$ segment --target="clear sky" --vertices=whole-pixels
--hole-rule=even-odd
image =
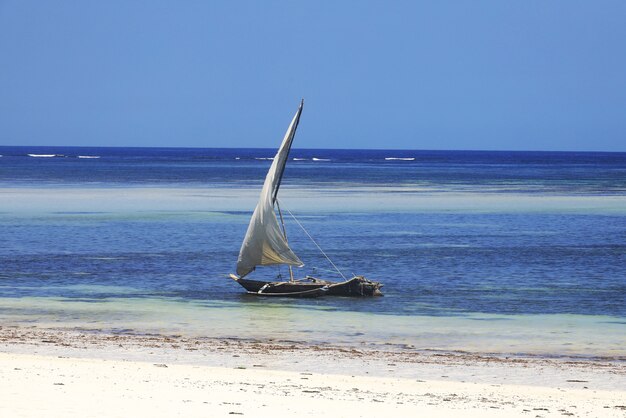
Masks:
[[[0,0],[0,145],[163,146],[202,147],[276,147],[303,96],[305,105],[295,148],[349,148],[626,151],[626,1],[416,1],[84,1]]]

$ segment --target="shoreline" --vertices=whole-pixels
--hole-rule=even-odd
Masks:
[[[251,416],[271,416],[289,411],[316,416],[326,407],[338,411],[340,416],[379,416],[384,413],[410,414],[423,413],[429,416],[542,416],[625,416],[626,362],[612,361],[526,357],[505,357],[473,353],[448,353],[407,350],[372,350],[284,341],[258,341],[158,335],[142,336],[125,334],[121,335],[19,326],[11,327],[1,326],[0,331],[0,389],[9,396],[0,410],[10,415],[122,416],[130,411],[145,415],[147,410],[162,415],[182,414],[188,416],[241,414]],[[93,405],[80,399],[86,391],[105,403]]]
[[[72,327],[55,327],[20,324],[0,325],[0,347],[18,345],[45,346],[49,344],[76,349],[83,349],[110,343],[125,343],[133,346],[166,344],[171,344],[176,348],[191,349],[236,346],[248,349],[265,351],[270,350],[288,351],[292,349],[305,350],[355,353],[361,355],[378,354],[403,358],[407,361],[414,357],[445,357],[481,359],[492,361],[514,362],[527,361],[561,361],[577,363],[609,363],[623,366],[626,374],[626,355],[589,355],[579,354],[492,352],[452,349],[428,348],[418,348],[411,344],[389,343],[366,346],[359,344],[323,343],[310,341],[275,338],[234,337],[224,336],[215,337],[176,333],[143,332],[132,330],[115,331],[96,328]]]
[[[588,358],[573,356],[473,352],[469,351],[447,351],[435,349],[416,349],[412,347],[368,347],[313,343],[293,340],[196,337],[179,335],[123,333],[110,333],[97,330],[84,330],[60,328],[43,328],[12,325],[0,327],[0,353],[22,354],[53,355],[81,358],[101,358],[136,361],[144,359],[154,359],[192,365],[211,365],[236,366],[257,359],[262,359],[276,370],[295,371],[306,371],[313,366],[319,371],[360,375],[415,378],[417,373],[431,377],[437,377],[439,367],[452,369],[458,379],[469,378],[464,373],[473,368],[489,367],[497,371],[537,368],[549,368],[552,372],[573,373],[605,374],[616,377],[601,383],[604,389],[621,386],[612,384],[622,380],[626,388],[626,356]],[[534,383],[534,376],[518,373],[514,376],[493,375],[494,379],[504,378],[522,384]],[[326,363],[316,365],[316,358],[324,356]],[[559,383],[555,377],[554,381],[548,379],[543,382],[550,385]],[[470,375],[489,382],[489,376]],[[340,368],[332,362],[340,362]]]

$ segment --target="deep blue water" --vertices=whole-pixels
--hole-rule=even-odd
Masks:
[[[497,187],[499,191],[618,194],[626,193],[626,153],[564,152],[421,151],[401,150],[304,150],[294,149],[289,157],[296,158],[288,163],[286,175],[289,184],[300,185],[366,184],[371,185],[419,185],[443,189],[473,189],[487,187]],[[273,157],[276,149],[117,148],[46,147],[0,147],[0,186],[45,185],[116,185],[120,186],[163,185],[241,186],[262,184],[269,162],[261,159]],[[58,155],[54,158],[33,158],[27,154]],[[77,156],[98,156],[98,159],[81,159]],[[414,160],[386,160],[386,158],[414,158]]]
[[[293,150],[287,168],[283,181],[287,187],[317,190],[328,197],[352,188],[373,202],[368,211],[351,208],[335,211],[313,209],[298,212],[303,222],[345,273],[357,273],[384,282],[385,297],[373,300],[330,298],[288,303],[321,306],[331,309],[416,315],[462,315],[468,313],[523,314],[567,313],[626,317],[626,216],[613,199],[626,195],[626,153],[495,152],[355,150]],[[0,297],[57,296],[80,300],[99,300],[110,297],[162,297],[180,300],[225,300],[245,303],[250,300],[235,283],[223,277],[233,269],[251,211],[237,209],[171,212],[143,210],[47,210],[40,200],[33,200],[32,214],[10,209],[0,201]],[[231,188],[260,187],[270,161],[275,150],[251,149],[197,149],[0,147],[0,189],[31,188],[57,189],[165,187]],[[487,194],[506,201],[513,194],[538,196],[537,210],[478,212],[451,209],[389,211],[385,203],[387,196],[403,200],[403,188],[415,195],[412,185],[430,192],[468,191],[469,197]],[[325,274],[328,264],[293,224],[288,222],[291,244],[306,263],[305,273]],[[599,200],[615,210],[541,210],[543,197],[583,196]],[[31,157],[27,154],[58,154],[52,158]],[[101,157],[79,160],[78,155]],[[388,160],[384,158],[415,158],[411,160]],[[106,289],[125,288],[123,292]]]

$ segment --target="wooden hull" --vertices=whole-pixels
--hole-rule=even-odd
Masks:
[[[323,296],[327,293],[329,287],[325,286],[323,287],[317,288],[301,291],[291,291],[291,289],[282,289],[286,292],[279,292],[275,291],[269,292],[248,292],[246,293],[267,297],[287,297],[310,298],[314,298],[318,297]]]
[[[287,282],[277,282],[263,281],[244,279],[238,279],[237,282],[249,292],[257,293],[265,286],[267,286],[262,293],[275,293],[300,292],[322,288],[326,284],[314,284],[294,282],[293,283]]]
[[[383,295],[380,289],[383,286],[377,282],[372,282],[362,277],[358,276],[346,281],[332,284],[329,285],[328,295],[335,296],[381,296]]]
[[[326,287],[328,288],[322,293],[331,296],[383,296],[379,289],[383,286],[379,283],[370,281],[361,276],[357,276],[342,282],[332,282],[312,277],[308,277],[304,279],[291,282],[275,282],[245,279],[236,278],[236,276],[230,276],[250,293],[264,296],[278,294],[285,296],[291,294],[295,297],[304,297],[296,294]]]

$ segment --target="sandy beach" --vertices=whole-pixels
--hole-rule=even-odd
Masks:
[[[0,418],[270,417],[377,418],[626,418],[626,55],[616,53],[624,49],[626,1],[303,2],[291,1],[0,1],[0,153]]]
[[[594,359],[515,357],[467,353],[417,352],[413,350],[368,350],[284,341],[250,341],[154,335],[116,335],[77,330],[3,327],[0,331],[0,390],[3,395],[0,415],[13,417],[72,416],[253,416],[313,416],[372,417],[390,414],[397,416],[554,417],[558,416],[621,417],[626,415],[626,367],[622,359]]]

